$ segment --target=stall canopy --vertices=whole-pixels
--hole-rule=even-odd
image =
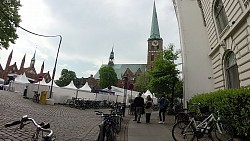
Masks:
[[[58,84],[57,86],[55,82],[56,81],[52,80],[48,83],[46,84],[49,86],[51,86],[52,81],[53,81],[53,87],[59,87]]]
[[[79,90],[91,92],[91,88],[89,86],[87,81],[84,86],[79,89]]]
[[[144,99],[145,98],[146,98],[149,94],[151,98],[153,98],[153,94],[148,90],[143,94]]]
[[[27,79],[25,72],[23,75],[19,75],[15,80],[15,82],[20,83],[31,83],[28,81],[28,77]]]
[[[73,81],[73,79],[70,84],[62,88],[76,89],[77,89],[74,84]]]

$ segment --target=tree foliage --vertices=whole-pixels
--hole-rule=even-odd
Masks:
[[[175,86],[175,90],[174,97],[184,98],[183,97],[183,80],[180,80],[180,79],[176,82]]]
[[[140,74],[140,75],[136,77],[134,87],[135,87],[134,90],[141,92],[146,92],[148,88],[147,87],[149,83],[150,79],[150,76],[148,72],[147,71]]]
[[[174,89],[173,89],[176,83],[179,79],[178,78],[179,71],[176,68],[177,65],[173,62],[176,60],[177,60],[179,52],[174,52],[174,46],[173,44],[169,44],[168,48],[165,50],[164,50],[158,54],[156,59],[153,63],[153,67],[154,66],[149,72],[151,79],[148,86],[151,92],[155,93],[158,96],[162,94],[170,94],[172,93]]]
[[[104,67],[99,70],[100,78],[99,86],[102,88],[105,88],[109,86],[116,86],[117,80],[118,80],[117,75],[112,67],[108,66],[106,66]]]
[[[74,71],[66,70],[68,69],[64,69],[61,71],[61,75],[59,79],[60,80],[56,80],[56,84],[61,87],[63,87],[69,85],[71,81],[76,79],[76,73]]]
[[[15,41],[18,37],[17,32],[16,34],[16,29],[21,21],[21,17],[18,12],[19,8],[21,7],[20,0],[1,0],[0,5],[0,49],[4,48],[7,49],[8,49],[10,43],[15,43]]]

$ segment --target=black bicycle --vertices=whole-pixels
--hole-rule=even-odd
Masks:
[[[26,115],[22,117],[21,120],[19,120],[9,123],[5,124],[6,129],[8,127],[9,127],[17,125],[20,125],[20,129],[24,128],[24,126],[30,123],[33,123],[36,128],[36,130],[31,139],[33,141],[55,141],[56,138],[51,129],[48,128],[50,128],[50,124],[49,123],[45,123],[43,122],[39,124],[32,118],[31,118]],[[49,133],[45,135],[44,136],[44,132]],[[42,136],[41,135],[41,140],[40,137],[40,132]]]
[[[97,115],[101,115],[103,119],[103,120],[99,126],[100,129],[97,141],[115,141],[117,140],[116,137],[117,134],[120,129],[121,126],[118,125],[121,125],[117,122],[119,121],[118,118],[120,117],[122,117],[116,114],[111,113],[109,114],[104,114],[104,113],[99,111],[95,111]]]

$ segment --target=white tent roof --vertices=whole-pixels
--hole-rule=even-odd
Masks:
[[[74,84],[73,81],[73,79],[70,84],[64,87],[65,88],[73,89],[77,89]]]
[[[145,98],[149,95],[150,95],[152,99],[153,97],[152,93],[148,90],[143,94],[144,99]]]
[[[20,83],[30,83],[27,78],[25,72],[23,75],[19,75],[15,80],[15,82]]]
[[[113,86],[111,86],[111,92],[115,92],[115,95],[124,95],[124,89],[122,88],[117,87]],[[102,90],[106,90],[109,91],[109,89],[108,88],[106,88]]]
[[[41,82],[40,80],[40,85],[48,85],[48,83],[46,83],[44,77]],[[38,81],[38,83],[39,83],[39,82]]]
[[[84,86],[79,89],[80,90],[87,91],[91,92],[91,88],[89,86],[87,81]]]
[[[53,87],[59,87],[58,84],[57,86],[54,80],[53,82]],[[48,83],[46,84],[49,86],[51,86],[52,80]]]

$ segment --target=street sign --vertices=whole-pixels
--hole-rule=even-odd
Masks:
[[[38,80],[41,81],[43,80],[43,77],[41,76],[39,76]]]

